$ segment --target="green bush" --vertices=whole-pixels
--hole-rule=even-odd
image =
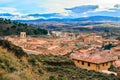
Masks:
[[[49,76],[49,80],[58,80],[54,77],[56,76]]]
[[[118,72],[119,71],[115,66],[111,65],[109,69],[108,68],[109,71]]]

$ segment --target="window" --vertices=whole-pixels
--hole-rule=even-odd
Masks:
[[[108,63],[105,64],[108,65]]]
[[[104,67],[104,62],[103,65]]]
[[[100,70],[100,66],[98,64],[98,70]]]
[[[80,62],[78,59],[78,64]]]
[[[111,66],[113,64],[112,60],[111,62]]]
[[[84,61],[82,61],[82,65],[84,65]]]
[[[88,66],[90,66],[90,63],[88,63]]]

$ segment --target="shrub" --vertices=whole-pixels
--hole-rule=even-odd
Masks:
[[[109,69],[108,68],[109,71],[118,72],[118,70],[115,66],[111,65]]]

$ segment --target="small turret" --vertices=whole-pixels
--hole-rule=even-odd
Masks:
[[[27,41],[26,36],[26,32],[20,32],[20,41],[25,42]]]

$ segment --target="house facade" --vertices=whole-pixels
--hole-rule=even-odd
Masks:
[[[75,65],[80,68],[91,70],[100,71],[104,70],[108,70],[112,64],[113,63],[115,62],[113,61],[112,61],[96,64],[98,63],[94,63],[85,61],[73,59]]]
[[[99,53],[90,54],[86,53],[83,54],[79,53],[74,53],[70,55],[70,57],[74,62],[75,65],[80,68],[91,70],[100,71],[104,70],[108,70],[110,67],[115,61],[115,60],[119,59],[116,57],[112,57],[111,53],[109,52],[111,51],[106,50],[108,51],[103,51]]]

